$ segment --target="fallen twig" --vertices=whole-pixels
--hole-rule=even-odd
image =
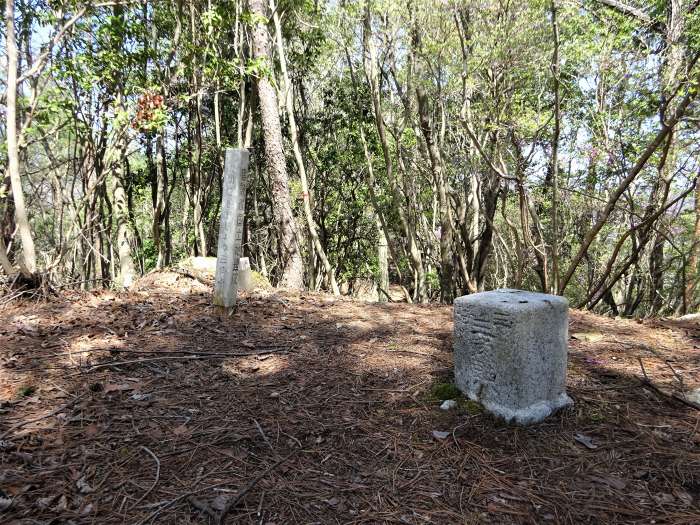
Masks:
[[[293,350],[295,348],[282,347],[278,345],[256,345],[253,347],[261,351],[255,352],[241,352],[235,353],[209,352],[181,350],[156,351],[123,349],[117,348],[93,348],[81,350],[73,350],[62,352],[58,352],[47,354],[35,354],[37,358],[61,357],[82,354],[95,354],[101,352],[108,352],[111,354],[122,354],[152,356],[167,355],[175,355],[179,354],[186,355],[209,356],[238,356],[261,355]]]
[[[641,358],[637,357],[639,363],[644,377],[635,376],[643,385],[647,386],[663,397],[673,399],[691,408],[698,410],[700,410],[700,405],[690,401],[674,393],[667,393],[651,381],[647,374]],[[666,362],[678,379],[678,376],[674,369]],[[680,382],[683,384],[681,379]]]
[[[644,377],[644,381],[647,382],[651,383],[651,382],[648,377],[644,366],[641,357],[637,357],[637,359],[639,363]]]
[[[229,484],[227,481],[218,483],[190,491],[180,495],[173,499],[162,504],[153,512],[144,518],[134,523],[134,525],[143,525],[154,519],[163,511],[169,508],[179,501],[191,497],[192,495],[223,486]]]
[[[151,486],[132,506],[132,508],[137,506],[141,502],[151,493],[159,481],[160,473],[160,461],[158,458],[151,450],[144,446],[139,447],[153,458],[156,463],[156,472],[154,481]]]
[[[271,444],[257,420],[253,419],[254,422],[258,430],[266,444],[268,445],[271,450],[275,450],[274,449]]]
[[[219,353],[196,353],[196,355],[162,356],[144,359],[139,359],[120,361],[114,361],[92,365],[80,371],[83,372],[91,372],[98,369],[115,366],[120,366],[166,360],[195,360],[218,359],[223,359],[237,357],[261,355],[291,351],[291,348],[281,348],[274,350],[267,350],[260,352]]]
[[[680,387],[682,391],[685,391],[686,387],[685,388],[685,383],[682,376],[678,373],[668,360],[664,360],[664,362],[672,372],[679,383]]]
[[[677,401],[691,408],[698,410],[700,410],[700,405],[692,402],[674,393],[670,394],[664,391],[647,378],[642,378],[638,376],[634,376],[639,380],[641,384],[648,387],[657,393],[661,396],[665,398],[669,398]]]

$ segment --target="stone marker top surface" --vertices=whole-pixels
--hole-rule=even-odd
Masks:
[[[550,307],[568,307],[568,300],[564,297],[535,292],[512,289],[498,289],[490,291],[477,293],[464,296],[455,299],[455,305],[464,305],[477,304],[510,311],[515,310],[521,310],[538,309]]]

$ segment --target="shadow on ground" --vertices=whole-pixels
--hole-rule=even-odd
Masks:
[[[451,377],[451,311],[450,307],[363,303],[312,294],[275,293],[246,296],[231,317],[212,309],[207,288],[177,276],[171,285],[127,294],[78,294],[45,304],[15,306],[4,311],[0,337],[1,418],[0,423],[0,504],[7,507],[0,515],[2,523],[214,523],[213,515],[226,507],[226,523],[650,523],[699,523],[700,488],[699,412],[640,385],[638,356],[659,386],[672,390],[679,374],[687,383],[697,379],[698,357],[686,332],[573,312],[571,331],[603,334],[594,341],[572,340],[568,389],[576,405],[535,427],[519,428],[502,424],[464,402],[457,411],[443,412],[430,394],[432,385]],[[451,433],[445,440],[432,437],[433,429]]]

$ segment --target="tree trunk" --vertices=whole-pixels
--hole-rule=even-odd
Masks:
[[[440,286],[441,302],[450,304],[454,298],[453,287],[453,277],[454,269],[452,252],[453,238],[453,224],[451,211],[448,200],[446,185],[444,178],[442,156],[434,136],[429,114],[427,95],[419,85],[416,89],[421,130],[426,142],[431,165],[431,169],[435,185],[437,189],[440,223],[440,253],[441,257],[440,280]]]
[[[392,191],[391,205],[394,210],[398,215],[408,242],[408,253],[416,277],[415,296],[419,302],[424,302],[428,299],[425,287],[425,273],[421,253],[417,245],[415,230],[409,222],[406,211],[401,205],[403,197],[396,181],[393,166],[393,162],[381,109],[381,104],[379,82],[374,45],[372,39],[372,28],[370,7],[366,4],[363,25],[363,45],[365,74],[370,90],[372,99],[375,121],[385,162],[385,167],[388,181]]]
[[[202,92],[200,78],[200,69],[196,53],[192,57],[193,62],[191,82],[193,92],[197,94],[195,98],[195,160],[190,168],[194,184],[192,190],[194,205],[193,219],[194,218],[196,250],[200,256],[207,256],[207,240],[204,228],[204,212],[205,190],[203,186],[202,167],[203,145],[202,134],[203,136]],[[195,3],[190,3],[190,14],[191,36],[195,45],[199,45],[197,30]],[[215,114],[217,141],[218,146],[218,110]]]
[[[0,185],[0,193],[5,196],[0,202],[0,264],[7,275],[11,275],[17,272],[11,261],[9,256],[7,243],[12,241],[12,235],[15,230],[15,216],[10,197],[10,191],[11,183],[9,177],[5,177],[4,181]],[[4,206],[2,205],[4,200]]]
[[[112,179],[114,200],[114,210],[116,222],[117,238],[117,251],[119,259],[119,280],[122,287],[128,288],[133,284],[136,274],[131,249],[131,235],[128,202],[123,182],[123,172],[125,168],[126,145],[121,143],[119,160],[117,162],[117,169]]]
[[[399,260],[395,244],[390,243],[386,218],[379,204],[379,201],[374,189],[376,184],[372,163],[372,159],[368,149],[367,141],[362,127],[360,127],[360,136],[367,165],[368,192],[376,215],[379,240],[379,244],[384,240],[388,256],[394,260],[397,276],[407,303],[413,303],[410,293],[404,285],[404,280],[400,269]],[[388,271],[388,259],[386,265],[386,279],[387,293],[389,284]],[[381,257],[383,252],[378,252],[380,259],[379,265],[383,264]],[[380,286],[384,276],[380,274]],[[380,272],[383,270],[380,266]]]
[[[313,248],[321,262],[325,273],[329,281],[331,289],[334,295],[341,295],[335,277],[335,270],[331,265],[319,237],[316,224],[313,217],[310,192],[307,179],[307,175],[298,138],[298,133],[294,111],[294,100],[293,87],[290,81],[288,73],[283,40],[280,20],[276,10],[274,0],[270,0],[270,8],[273,12],[277,47],[283,82],[282,91],[288,118],[291,138],[295,160],[300,177],[303,196],[303,204],[305,216]]]
[[[7,255],[7,248],[5,244],[4,239],[2,235],[0,235],[0,266],[7,275],[11,275],[14,273],[14,269]]]
[[[551,250],[552,256],[551,293],[559,294],[559,260],[558,247],[559,243],[558,224],[558,156],[560,136],[561,110],[560,90],[559,69],[559,49],[560,45],[559,30],[555,0],[551,0],[550,5],[551,20],[554,46],[551,62],[551,67],[553,82],[554,104],[554,127],[552,139],[551,172],[552,197],[551,212]]]
[[[673,104],[669,106],[679,79],[685,77],[682,73],[685,51],[685,47],[682,41],[684,29],[684,10],[682,0],[670,0],[667,4],[667,18],[665,39],[666,51],[663,64],[660,69],[662,92],[659,118],[661,122],[665,122],[667,113],[673,110]],[[664,248],[666,241],[664,234],[666,225],[663,215],[657,225],[657,229],[649,259],[649,269],[651,281],[650,296],[650,314],[657,315],[664,303],[663,291],[664,285]],[[659,174],[659,183],[662,207],[666,199],[675,173],[676,145],[676,135],[672,130],[668,137],[668,145]]]
[[[278,247],[282,273],[279,285],[285,287],[303,289],[303,261],[298,241],[296,224],[292,210],[279,115],[277,96],[270,79],[261,71],[256,80],[259,106],[261,114],[267,168],[270,176],[270,185],[274,215],[278,231]],[[266,64],[271,64],[269,49],[269,39],[266,24],[260,20],[266,20],[265,0],[249,0],[250,11],[254,18],[255,24],[252,30],[252,48],[253,58]]]
[[[161,269],[165,263],[165,252],[163,240],[163,228],[162,226],[164,214],[164,178],[162,157],[161,150],[164,148],[162,134],[159,132],[156,138],[156,149],[154,157],[156,157],[151,159],[152,164],[151,175],[151,187],[153,211],[152,236],[154,248],[156,252],[156,268]]]
[[[377,246],[378,268],[378,302],[386,302],[390,299],[389,295],[389,274],[388,251],[388,242],[381,223],[381,220],[377,217],[377,223],[378,239]]]
[[[694,210],[695,214],[695,220],[689,257],[688,258],[688,268],[685,285],[683,307],[683,314],[688,313],[688,309],[693,309],[696,302],[694,298],[699,275],[698,269],[698,265],[700,261],[700,185],[696,181]]]
[[[6,134],[8,163],[7,170],[10,179],[15,212],[15,218],[22,249],[18,256],[18,265],[24,277],[31,278],[36,272],[36,253],[30,225],[26,209],[20,174],[17,120],[17,84],[18,53],[15,35],[14,18],[14,1],[7,1],[5,7],[7,68],[6,113]]]

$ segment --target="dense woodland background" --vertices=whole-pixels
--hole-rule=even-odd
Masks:
[[[274,284],[339,292],[377,283],[380,299],[386,299],[390,283],[400,286],[407,301],[451,301],[455,296],[496,287],[516,287],[565,294],[575,306],[628,317],[696,311],[700,302],[700,189],[696,184],[700,169],[700,1],[684,0],[370,1],[251,0],[71,1],[16,0],[5,3],[2,39],[2,135],[0,193],[0,266],[6,283],[84,287],[128,287],[139,275],[189,257],[216,255],[224,147],[250,148],[252,155],[244,238],[252,266]]]

